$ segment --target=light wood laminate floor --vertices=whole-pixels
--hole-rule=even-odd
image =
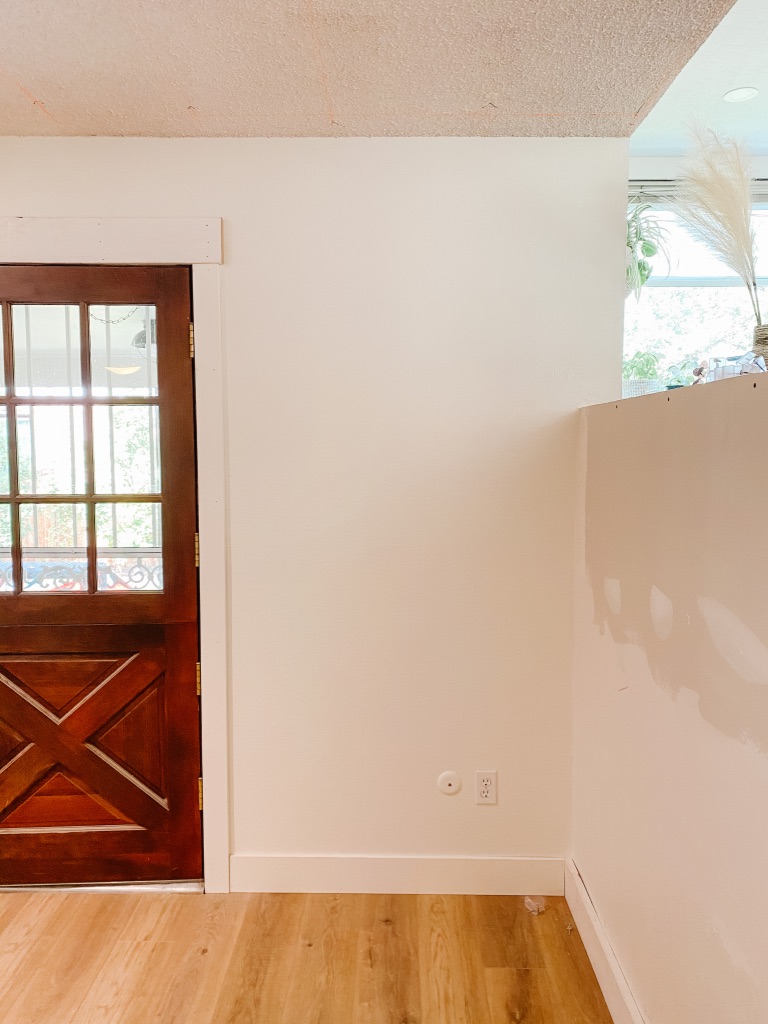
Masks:
[[[469,896],[104,894],[0,893],[0,1022],[7,1024],[313,1024],[612,1024],[564,899],[549,898],[545,913],[535,918],[525,910],[522,898]]]

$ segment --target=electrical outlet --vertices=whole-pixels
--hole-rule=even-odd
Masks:
[[[477,771],[475,774],[475,800],[476,804],[497,804],[497,771]]]

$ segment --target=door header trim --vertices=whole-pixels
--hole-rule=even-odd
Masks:
[[[222,218],[64,218],[0,217],[0,263],[95,264],[220,264],[222,260]]]

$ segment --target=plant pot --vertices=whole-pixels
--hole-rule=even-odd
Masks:
[[[622,381],[622,398],[636,397],[659,391],[661,387],[661,383],[658,379],[644,378],[633,378]]]
[[[768,325],[754,327],[754,335],[753,350],[756,356],[762,356],[768,368]]]

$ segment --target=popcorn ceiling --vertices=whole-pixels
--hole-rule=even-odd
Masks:
[[[127,0],[5,0],[0,37],[0,135],[111,136],[628,136],[730,7],[733,0],[471,0]]]

